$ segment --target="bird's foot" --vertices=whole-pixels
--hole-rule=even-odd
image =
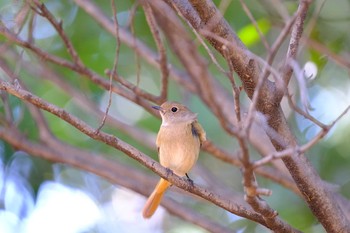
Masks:
[[[186,174],[187,180],[193,188],[194,184],[193,180],[189,177],[187,173]]]
[[[169,168],[166,168],[167,176],[167,178],[175,173]]]

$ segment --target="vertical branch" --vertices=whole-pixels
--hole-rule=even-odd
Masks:
[[[232,63],[230,62],[227,49],[223,49],[224,53],[224,56],[227,62],[229,67],[229,71],[230,71],[227,75],[231,83],[233,95],[234,97],[234,106],[237,122],[238,127],[240,128],[242,127],[241,122],[241,118],[240,99],[240,92],[241,92],[240,88],[236,86],[235,80],[233,76],[234,69]]]
[[[130,27],[130,29],[132,36],[132,42],[134,47],[137,47],[136,39],[135,35],[134,24],[134,18],[139,4],[137,1],[133,6],[131,10],[130,16],[128,24],[128,27]],[[139,55],[135,53],[134,55],[136,66],[136,86],[138,89],[140,82],[140,75],[141,67]]]
[[[283,68],[282,69],[282,77],[286,87],[288,84],[291,78],[293,71],[293,69],[289,63],[291,60],[295,60],[297,55],[298,50],[300,41],[303,31],[304,23],[309,7],[311,0],[300,0],[300,3],[297,12],[298,12],[298,16],[296,19],[294,26],[292,30],[291,37],[289,44],[288,49],[284,63],[285,63]],[[283,96],[284,95],[281,95],[277,96],[277,101],[280,101]]]
[[[145,12],[147,21],[149,25],[159,53],[159,61],[161,73],[161,91],[159,97],[159,102],[163,102],[166,100],[168,91],[168,80],[169,72],[167,59],[166,52],[164,45],[162,42],[159,31],[157,23],[154,17],[154,14],[151,8],[147,2],[143,7]]]
[[[119,31],[119,26],[117,18],[117,12],[115,2],[115,0],[111,0],[111,5],[113,16],[113,21],[115,26],[116,42],[115,57],[112,70],[110,75],[109,76],[109,95],[108,102],[104,116],[100,125],[97,129],[96,132],[99,132],[104,125],[106,120],[108,116],[109,110],[112,103],[112,86],[113,76],[116,75],[117,77],[117,69],[119,57],[120,44]]]

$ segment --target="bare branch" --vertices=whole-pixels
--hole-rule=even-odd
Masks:
[[[272,209],[260,196],[271,195],[271,191],[258,185],[255,175],[260,175],[284,186],[303,198],[315,216],[328,232],[350,232],[349,222],[346,218],[349,213],[342,197],[334,193],[334,188],[322,180],[305,155],[309,149],[321,140],[329,131],[349,110],[350,106],[329,125],[320,122],[307,111],[307,90],[296,58],[301,48],[301,42],[309,43],[302,35],[306,17],[311,0],[300,0],[298,10],[290,17],[284,6],[277,6],[269,12],[274,15],[277,10],[285,23],[270,49],[265,37],[260,33],[268,53],[265,60],[245,47],[211,0],[157,0],[136,2],[131,10],[129,27],[119,27],[116,16],[118,12],[112,0],[113,19],[89,0],[74,0],[78,5],[94,20],[118,41],[112,70],[106,71],[110,79],[103,77],[82,62],[70,39],[64,30],[63,25],[39,0],[28,0],[17,18],[21,25],[28,25],[28,39],[23,39],[13,28],[9,29],[6,23],[0,22],[0,33],[6,41],[0,48],[1,52],[0,65],[5,74],[5,79],[0,80],[0,89],[4,112],[0,114],[0,138],[14,146],[52,161],[60,161],[65,159],[62,153],[68,151],[78,155],[74,161],[67,159],[67,164],[86,159],[84,150],[65,145],[53,135],[41,110],[48,111],[95,140],[105,143],[129,156],[180,188],[207,200],[230,212],[249,219],[278,232],[299,232],[277,217],[277,210]],[[224,184],[209,186],[217,177],[208,173],[204,180],[210,189],[215,189],[215,193],[188,182],[167,172],[163,167],[129,144],[100,130],[104,124],[120,129],[118,133],[126,134],[149,148],[154,149],[155,134],[139,127],[127,125],[108,115],[112,92],[124,97],[154,114],[149,102],[162,103],[168,96],[168,77],[176,81],[185,91],[198,97],[214,115],[226,133],[230,136],[229,140],[238,140],[239,148],[232,152],[220,147],[209,141],[203,144],[203,150],[230,165],[240,167],[242,172],[246,203]],[[84,113],[103,119],[101,126],[97,130],[66,111],[33,94],[25,85],[27,75],[51,82],[71,97],[77,107]],[[303,145],[299,146],[282,111],[280,102],[286,93],[292,109],[321,128],[317,135]],[[66,59],[43,49],[34,40],[35,23],[34,18],[43,16],[55,29],[70,57]],[[89,98],[89,94],[76,87],[58,73],[54,68],[66,68],[97,87],[109,92],[109,104],[105,113],[100,109],[97,101]],[[31,142],[16,128],[17,116],[12,116],[13,106],[8,99],[8,94],[16,96],[26,105],[20,111],[29,110],[31,119],[37,123],[39,132],[39,142]],[[134,51],[136,60],[137,83],[133,84],[116,72],[119,56],[118,50],[121,43]],[[141,64],[141,59],[155,67],[161,75],[159,83],[161,87],[159,97],[139,87]],[[212,232],[225,232],[229,230],[183,208],[175,208],[179,204],[165,198],[165,204],[171,212],[200,225]],[[142,5],[157,51],[153,50],[140,40],[134,32],[133,23],[139,5]],[[227,77],[231,84],[232,91],[209,72],[208,64],[194,41],[191,29],[216,65]],[[294,72],[298,81],[303,106],[301,110],[292,100],[287,87]],[[129,174],[119,183],[145,195],[151,190],[143,184],[136,188],[140,182],[139,177]],[[276,54],[282,55],[282,45],[291,30],[292,32],[282,69],[278,70],[274,66]],[[219,65],[207,42],[222,55],[229,65],[228,73]],[[340,56],[328,51],[326,47],[321,45],[318,49],[348,69],[347,62]],[[307,34],[314,27],[322,5],[315,10],[308,27],[304,30]],[[170,46],[169,52],[183,70],[175,68],[167,59],[166,46]],[[251,102],[247,113],[245,102],[240,103],[241,91],[245,91]],[[241,0],[242,5],[253,24],[257,27],[257,23],[250,11]],[[252,160],[251,147],[265,158]],[[242,88],[236,85],[235,73],[241,79]],[[220,5],[225,10],[230,1],[222,1]],[[90,169],[88,164],[85,170],[93,169],[104,169],[99,165]],[[102,170],[103,178],[112,172]],[[142,178],[146,182],[150,183],[150,178]],[[28,53],[30,60],[24,59]],[[265,165],[270,162],[274,167]],[[3,80],[12,80],[12,84]],[[26,76],[18,77],[23,72]],[[199,172],[207,172],[202,168]],[[28,11],[30,5],[33,11]],[[56,150],[61,147],[62,151]]]
[[[151,30],[153,36],[156,43],[159,54],[160,55],[159,60],[160,68],[162,77],[161,82],[161,92],[160,94],[158,103],[163,102],[166,100],[168,91],[168,80],[169,72],[168,65],[165,48],[160,37],[160,33],[152,10],[150,6],[146,3],[144,6],[144,10],[146,15],[146,18]]]
[[[38,9],[33,8],[35,11],[37,13],[43,17],[45,17],[57,31],[62,39],[67,49],[73,60],[73,62],[79,66],[83,66],[83,64],[80,58],[73,45],[66,34],[65,33],[63,29],[62,22],[58,22],[48,9],[47,9],[45,5],[37,0],[31,0],[33,3]]]
[[[289,44],[288,51],[285,60],[285,62],[282,73],[283,73],[283,79],[285,83],[285,86],[287,86],[290,80],[293,71],[292,68],[289,63],[290,60],[295,60],[297,55],[298,50],[300,41],[303,31],[304,23],[310,3],[313,2],[310,0],[301,0],[297,11],[297,16],[292,32],[291,38]],[[282,95],[277,98],[282,99]]]
[[[109,97],[108,102],[104,116],[100,125],[97,129],[97,132],[101,130],[101,129],[104,125],[108,115],[110,107],[112,103],[112,83],[113,77],[117,72],[117,68],[119,57],[120,44],[119,33],[119,27],[117,17],[117,13],[115,3],[115,1],[113,0],[111,1],[111,5],[113,14],[113,19],[115,27],[116,41],[115,57],[111,74],[109,76]]]

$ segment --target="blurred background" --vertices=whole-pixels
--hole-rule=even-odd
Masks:
[[[70,233],[149,232],[208,232],[202,228],[170,215],[162,207],[151,220],[143,220],[140,213],[145,201],[145,197],[124,187],[115,185],[96,175],[64,164],[54,163],[18,150],[13,146],[0,139],[0,233],[29,233],[60,232]],[[312,4],[307,18],[302,46],[298,55],[298,62],[308,78],[307,87],[311,107],[310,114],[325,124],[331,124],[350,103],[350,81],[349,77],[350,45],[350,0],[323,1],[317,0]],[[110,94],[75,72],[57,65],[48,64],[47,68],[52,76],[39,76],[43,62],[27,50],[13,45],[9,50],[1,52],[0,57],[15,73],[30,91],[49,102],[61,107],[96,128],[102,120],[87,110],[85,99],[105,112]],[[115,57],[116,39],[105,30],[88,14],[73,1],[45,0],[45,4],[57,20],[62,20],[63,28],[86,66],[108,80],[105,70],[112,68]],[[346,198],[350,199],[350,115],[346,114],[328,134],[306,154],[322,178],[332,184],[334,188]],[[20,38],[35,41],[36,46],[49,53],[70,60],[67,50],[57,32],[48,21],[41,17],[28,14],[20,29],[18,25],[19,15],[23,10],[24,0],[0,1],[0,24],[17,33]],[[108,123],[102,130],[118,137],[155,159],[157,155],[154,142],[161,120],[153,116],[141,107],[114,93],[109,114],[121,124],[141,129],[148,133],[144,142],[136,139]],[[286,188],[267,179],[258,176],[260,186],[272,189],[273,195],[265,200],[279,212],[280,217],[304,232],[323,232],[322,228],[301,198]],[[58,139],[75,147],[111,158],[155,177],[150,171],[121,152],[88,137],[57,117],[44,112],[49,128]],[[236,141],[224,132],[216,118],[199,99],[170,79],[168,99],[184,103],[198,115],[199,120],[206,130],[208,138],[227,151],[235,151]],[[139,87],[153,94],[160,93],[160,71],[140,58],[140,70],[136,70],[137,59],[134,50],[121,43],[118,64],[118,73],[131,83],[136,83],[140,72]],[[296,11],[298,1],[245,1],[270,45],[284,26],[279,11],[286,11],[289,15]],[[250,50],[264,58],[266,51],[255,28],[238,1],[214,1],[224,14],[225,18]],[[202,151],[197,167],[189,174],[196,183],[201,183],[203,168],[227,186],[243,195],[240,169],[221,162]],[[177,200],[218,222],[240,232],[268,232],[265,228],[229,213],[203,200],[189,201],[180,194],[175,194]],[[134,35],[149,47],[155,50],[156,46],[141,7],[135,8],[135,1],[116,0],[117,20],[121,27],[129,28],[133,24]],[[34,141],[38,138],[38,129],[25,104],[13,96],[7,96],[15,124],[28,138]],[[321,130],[311,122],[297,114],[285,103],[284,110],[290,126],[301,144],[308,142]],[[201,53],[207,59],[210,72],[230,91],[229,81],[212,62],[202,46],[195,40]],[[94,1],[96,5],[112,20],[111,1]],[[176,57],[167,49],[168,61],[175,66],[181,67]],[[286,52],[287,40],[277,56],[276,68]],[[289,86],[298,97],[297,80],[293,80]],[[5,37],[0,35],[0,46],[10,45]],[[5,116],[6,106],[0,101],[0,115]],[[0,68],[0,79],[8,80],[6,72]],[[249,101],[243,95],[241,104],[248,107]],[[217,55],[220,64],[228,69],[223,58]],[[257,159],[261,156],[252,150],[252,158]]]

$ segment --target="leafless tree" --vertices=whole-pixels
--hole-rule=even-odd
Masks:
[[[126,187],[146,196],[154,185],[154,179],[138,169],[120,164],[117,160],[73,146],[63,140],[57,138],[51,130],[44,113],[48,112],[95,140],[102,142],[124,153],[181,189],[200,197],[232,213],[258,223],[275,232],[300,232],[278,216],[278,211],[268,205],[263,198],[272,194],[270,190],[259,186],[255,177],[261,176],[279,184],[303,198],[312,212],[327,232],[350,232],[350,206],[349,201],[337,194],[322,180],[305,155],[309,149],[322,139],[349,108],[329,125],[320,122],[309,114],[305,79],[298,63],[298,52],[301,46],[314,46],[341,67],[350,70],[350,64],[346,59],[329,51],[323,46],[309,40],[303,33],[305,25],[312,27],[317,17],[317,8],[306,24],[306,20],[312,0],[300,0],[295,12],[289,14],[280,1],[267,1],[276,3],[274,10],[280,19],[280,31],[271,45],[259,29],[253,15],[244,2],[240,1],[242,8],[256,27],[266,50],[266,57],[257,56],[245,46],[223,16],[224,12],[230,1],[222,1],[219,10],[211,0],[144,0],[136,2],[134,8],[130,10],[130,21],[126,27],[120,26],[116,16],[118,4],[111,0],[111,12],[102,11],[97,4],[89,0],[75,0],[75,5],[115,38],[115,58],[112,69],[107,70],[103,76],[84,63],[61,21],[40,0],[26,0],[18,10],[13,26],[2,21],[0,25],[0,35],[5,39],[1,44],[0,66],[3,72],[0,82],[1,95],[4,110],[1,115],[0,138],[19,150],[55,162],[67,164],[96,174],[112,182]],[[114,128],[149,148],[154,149],[154,133],[136,126],[130,126],[107,114],[113,95],[119,95],[140,106],[153,115],[159,117],[151,107],[152,104],[160,104],[167,100],[170,79],[187,92],[198,97],[219,121],[222,128],[240,146],[234,151],[225,151],[209,139],[203,146],[203,151],[228,164],[241,169],[244,194],[236,193],[218,182],[204,187],[189,182],[169,172],[150,157],[119,138],[104,132],[104,125]],[[33,76],[39,82],[48,81],[63,91],[87,114],[95,117],[96,123],[89,124],[58,105],[45,99],[26,86],[25,75]],[[319,133],[307,143],[300,146],[288,125],[281,107],[282,98],[288,100],[290,108],[319,127]],[[48,22],[56,30],[69,55],[62,56],[45,51],[34,41],[32,34],[36,26],[33,22],[39,17]],[[230,229],[203,216],[169,198],[165,198],[163,205],[171,213],[213,232],[230,232]],[[13,116],[9,96],[15,96],[23,101],[38,129],[38,138],[34,140],[21,131]],[[77,78],[109,93],[109,104],[106,111],[100,109],[98,103],[84,93],[84,89],[74,84],[56,70],[62,67],[76,74]],[[120,76],[117,66],[121,59],[119,46],[127,46],[136,54],[135,67],[138,73],[137,82],[133,83]],[[141,61],[147,63],[159,71],[160,94],[155,94],[139,86]],[[143,10],[155,43],[155,50],[138,38],[132,25],[135,12],[138,8]],[[222,74],[222,79],[227,79],[231,85],[231,93],[208,70],[208,62],[212,62]],[[294,74],[302,104],[299,108],[288,87]],[[181,66],[176,66],[169,61],[167,49],[177,58]],[[250,147],[254,148],[262,157],[257,160],[252,158]],[[284,54],[283,64],[275,62],[277,53]],[[28,28],[27,37],[19,36],[24,27]],[[245,94],[251,101],[245,105],[241,100]],[[205,47],[205,56],[197,50],[199,46]],[[218,61],[223,58],[226,64]],[[24,74],[17,69],[26,70]],[[32,58],[26,60],[25,55]]]

